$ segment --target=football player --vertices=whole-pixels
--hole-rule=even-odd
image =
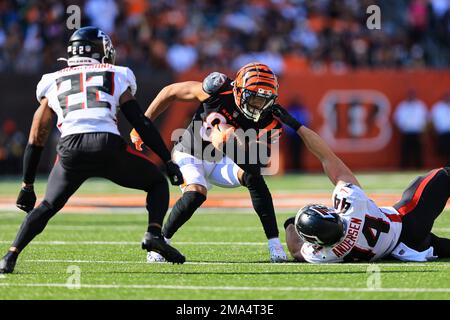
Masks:
[[[373,261],[390,256],[403,261],[428,261],[437,258],[450,258],[450,239],[440,238],[431,232],[435,220],[444,209],[450,195],[450,167],[435,169],[423,176],[418,177],[406,188],[400,201],[391,207],[379,207],[367,197],[353,173],[332,151],[316,133],[297,122],[288,112],[276,104],[272,109],[273,114],[297,132],[308,148],[321,162],[325,172],[335,186],[332,196],[333,207],[316,204],[307,205],[298,212],[296,216],[288,219],[285,223],[287,247],[295,260],[315,263]]]
[[[134,97],[137,88],[134,74],[129,68],[115,65],[115,50],[109,37],[96,27],[83,27],[72,34],[67,47],[68,57],[67,61],[68,67],[53,73],[45,74],[37,86],[36,96],[40,104],[34,115],[29,137],[29,141],[24,154],[23,184],[17,200],[17,206],[28,213],[24,220],[10,249],[0,262],[0,273],[12,273],[18,257],[23,250],[46,226],[48,222],[65,204],[82,183],[91,177],[102,177],[125,187],[147,191],[148,228],[142,243],[142,248],[151,251],[157,251],[170,262],[183,263],[186,257],[165,242],[161,234],[161,227],[169,202],[169,193],[167,181],[160,170],[141,154],[135,151],[121,138],[118,130],[116,114],[119,107],[127,119],[139,133],[145,142],[166,164],[167,172],[172,184],[179,185],[184,181],[178,166],[172,162],[170,153],[152,122],[145,117]],[[46,194],[43,201],[35,208],[36,197],[33,187],[37,167],[51,128],[54,113],[57,117],[57,126],[62,134],[57,146],[57,160],[49,176]]]
[[[259,63],[251,63],[241,67],[234,80],[219,72],[210,73],[202,82],[192,81],[171,84],[165,87],[150,104],[145,114],[149,119],[153,120],[168,108],[173,101],[185,101],[196,102],[200,104],[184,134],[174,148],[173,155],[174,162],[179,165],[185,180],[182,186],[182,196],[175,204],[163,228],[163,235],[169,242],[177,230],[187,221],[206,199],[208,189],[213,185],[228,188],[245,186],[249,191],[253,206],[260,219],[267,237],[271,262],[285,262],[287,258],[279,238],[279,233],[271,194],[260,171],[263,166],[260,162],[251,165],[249,161],[240,162],[226,153],[220,161],[210,158],[207,150],[213,145],[218,148],[217,136],[225,133],[225,140],[231,136],[230,132],[236,129],[249,130],[257,130],[259,135],[264,133],[268,147],[275,142],[280,132],[281,125],[269,111],[270,106],[276,101],[278,93],[278,80],[273,71],[266,65]],[[138,150],[142,150],[142,141],[134,129],[130,135]],[[148,255],[148,262],[163,261],[159,254],[152,252]],[[220,132],[221,125],[225,125],[224,132]],[[259,143],[256,138],[249,143]],[[226,129],[227,124],[233,128]],[[245,149],[248,145],[240,146]]]

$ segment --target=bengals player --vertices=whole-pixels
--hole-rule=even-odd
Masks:
[[[285,262],[287,258],[280,241],[272,197],[261,173],[261,168],[265,165],[258,161],[255,165],[248,162],[241,162],[226,153],[217,158],[217,152],[211,144],[220,128],[229,128],[251,130],[266,134],[268,145],[276,142],[281,130],[281,123],[273,117],[269,110],[278,97],[278,79],[272,70],[265,64],[254,62],[243,66],[237,73],[235,79],[230,79],[224,73],[214,72],[208,75],[202,82],[192,81],[171,84],[165,87],[150,104],[145,115],[153,121],[175,101],[199,102],[199,106],[186,130],[174,147],[173,160],[180,166],[185,182],[182,186],[182,196],[175,204],[163,228],[163,234],[169,241],[178,230],[206,200],[208,190],[213,185],[228,188],[243,186],[249,190],[253,206],[261,221],[268,241],[271,262]],[[139,151],[143,143],[134,129],[131,133],[131,138]],[[164,261],[158,254],[149,253],[148,262]],[[219,134],[227,139],[230,135],[230,130],[226,129],[225,135]],[[244,150],[249,145],[243,145]]]

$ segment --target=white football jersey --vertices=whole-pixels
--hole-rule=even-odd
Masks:
[[[135,76],[129,68],[107,64],[93,64],[66,68],[53,73],[45,74],[37,85],[36,95],[39,102],[44,97],[48,98],[49,107],[58,115],[57,126],[61,133],[61,137],[72,134],[95,132],[108,132],[119,135],[116,116],[120,97],[129,87],[134,96],[137,89]]]
[[[334,190],[332,198],[333,203],[336,210],[344,220],[346,230],[345,235],[339,243],[333,246],[329,246],[325,247],[308,243],[304,243],[302,247],[301,252],[306,261],[313,263],[329,263],[363,261],[374,261],[390,254],[395,247],[400,236],[402,226],[399,213],[392,207],[383,207],[379,208],[373,201],[368,198],[361,188],[355,185],[349,184],[338,184]]]

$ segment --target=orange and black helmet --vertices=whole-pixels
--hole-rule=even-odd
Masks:
[[[274,103],[278,95],[278,81],[276,76],[272,70],[267,65],[257,62],[253,62],[244,66],[239,70],[233,83],[233,91],[236,104],[239,109],[244,115],[246,117],[256,122],[260,119],[261,115]]]

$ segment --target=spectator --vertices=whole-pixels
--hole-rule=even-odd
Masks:
[[[15,121],[8,119],[3,122],[2,126],[2,130],[0,133],[0,174],[17,174],[21,172],[22,168],[22,157],[26,143],[26,139],[24,134],[18,130]]]
[[[431,112],[431,118],[433,125],[438,137],[437,140],[438,144],[438,154],[443,158],[444,162],[443,164],[447,166],[450,165],[450,91],[445,93],[442,99],[433,105]]]
[[[91,21],[92,25],[93,25],[99,28],[107,34],[113,33],[115,26],[115,20],[119,14],[117,5],[115,0],[87,0],[85,7],[85,12]]]
[[[401,134],[401,157],[400,164],[401,168],[406,168],[410,165],[412,165],[416,168],[420,168],[423,166],[422,147],[422,136],[427,124],[427,109],[425,104],[421,100],[417,99],[415,90],[410,90],[408,91],[406,99],[399,104],[396,109],[394,115],[394,121]]]
[[[304,145],[297,133],[287,125],[282,128],[286,135],[287,150],[289,150],[288,154],[292,157],[291,159],[291,163],[288,163],[288,168],[294,172],[298,172],[304,169],[303,163]],[[295,96],[286,107],[287,111],[298,121],[304,125],[309,126],[311,116],[309,112],[299,96]]]
[[[182,72],[192,67],[216,69],[234,69],[250,60],[258,60],[269,64],[278,74],[282,74],[287,61],[300,64],[299,68],[307,68],[318,71],[345,72],[352,68],[368,67],[379,68],[421,68],[425,66],[450,67],[450,9],[448,0],[417,0],[405,1],[379,0],[375,1],[341,0],[306,1],[302,0],[212,1],[208,0],[150,0],[59,0],[2,0],[0,4],[0,71],[37,72],[54,68],[54,57],[65,53],[64,45],[70,32],[66,27],[65,7],[74,4],[82,8],[82,25],[92,24],[99,27],[112,36],[119,54],[118,59],[128,65],[153,69],[165,68],[175,72]],[[368,30],[366,26],[366,8],[373,3],[379,5],[383,14],[381,30]],[[172,57],[180,53],[181,61]]]

